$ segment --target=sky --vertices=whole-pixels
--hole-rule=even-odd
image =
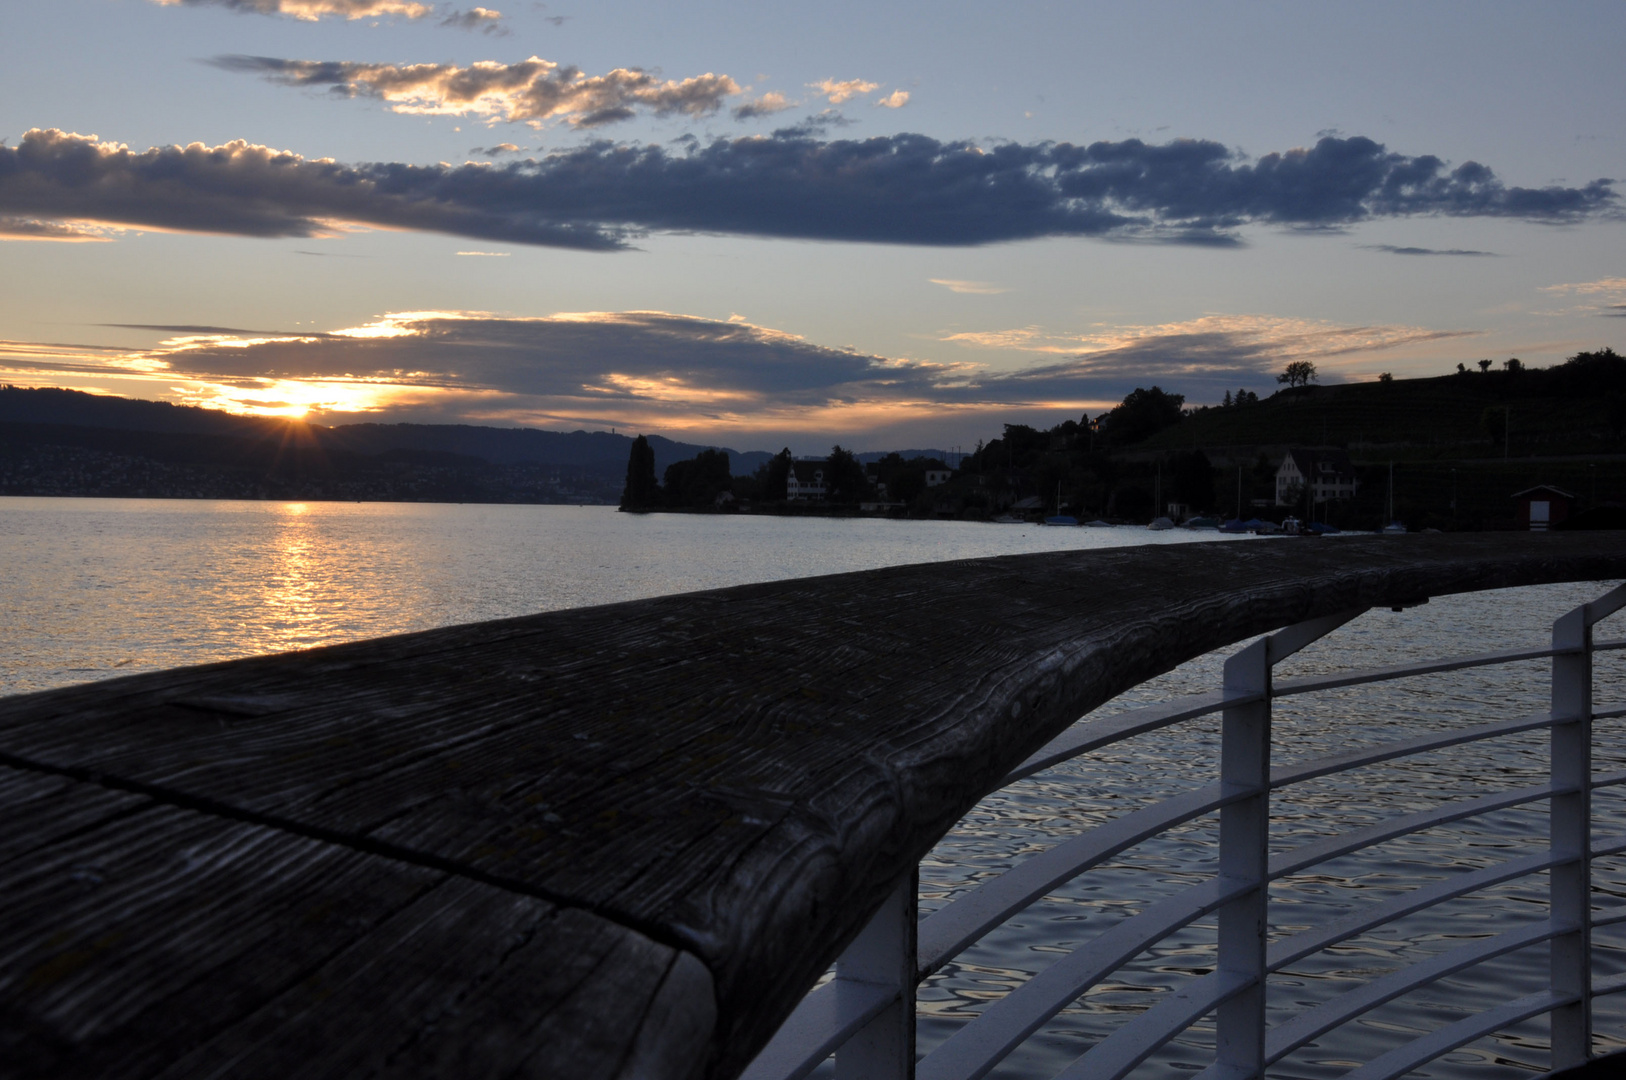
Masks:
[[[1102,412],[1135,387],[1156,385],[1207,405],[1240,388],[1268,394],[1286,362],[1311,360],[1324,383],[1443,374],[1485,358],[1548,366],[1584,349],[1626,348],[1626,99],[1609,82],[1626,29],[1622,3],[816,3],[493,2],[496,8],[421,0],[6,0],[0,7],[0,383],[59,386],[325,422],[448,422],[650,433],[739,449],[971,447],[1013,421],[1045,426]]]

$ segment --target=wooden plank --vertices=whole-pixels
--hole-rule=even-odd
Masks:
[[[293,654],[139,676],[0,701],[0,764],[60,775],[588,913],[699,960],[715,983],[715,1021],[695,1062],[710,1076],[734,1076],[883,897],[894,879],[1009,770],[1083,713],[1147,678],[1222,644],[1309,617],[1486,587],[1626,577],[1626,543],[1613,533],[1407,537],[1167,546],[973,560],[766,584],[465,626]]]
[[[644,1068],[648,1062],[703,1061],[714,1001],[708,972],[693,958],[583,911],[279,831],[158,805],[34,849],[6,865],[0,948],[0,1071],[9,1078],[287,1077],[422,1076],[689,1075],[693,1070]],[[104,792],[79,784],[91,805]],[[15,778],[0,772],[0,789]]]

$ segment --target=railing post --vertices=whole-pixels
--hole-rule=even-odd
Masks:
[[[898,997],[835,1052],[835,1080],[913,1080],[915,1057],[915,991],[918,870],[911,870],[889,896],[883,906],[836,961],[836,979],[895,987]]]
[[[1550,959],[1551,988],[1557,993],[1576,996],[1576,1000],[1551,1012],[1551,1068],[1559,1069],[1581,1064],[1590,1058],[1591,1029],[1590,920],[1590,815],[1592,676],[1592,637],[1588,606],[1583,606],[1555,621],[1552,639],[1553,649],[1572,650],[1553,657],[1551,692],[1551,776],[1554,787],[1575,789],[1551,798],[1549,830],[1552,855],[1564,859],[1550,870],[1550,917],[1556,925],[1573,927],[1552,939]]]
[[[1217,1064],[1231,1077],[1260,1077],[1264,1061],[1266,926],[1268,843],[1268,788],[1271,728],[1271,638],[1261,638],[1227,660],[1224,669],[1224,695],[1259,699],[1223,709],[1221,781],[1226,788],[1240,788],[1253,793],[1220,810],[1220,876],[1251,883],[1250,890],[1218,910],[1218,967],[1223,971],[1252,978],[1251,987],[1222,1004],[1217,1011]]]

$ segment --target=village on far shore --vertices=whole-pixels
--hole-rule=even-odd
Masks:
[[[1129,524],[1255,532],[1301,532],[1603,528],[1626,528],[1626,359],[1607,347],[1547,368],[1532,368],[1511,357],[1498,368],[1486,359],[1444,377],[1320,385],[1313,363],[1295,360],[1277,377],[1282,389],[1264,399],[1249,391],[1227,392],[1221,405],[1187,408],[1183,394],[1138,387],[1110,411],[1063,422],[1046,431],[1015,423],[968,454],[858,455],[837,445],[825,457],[794,457],[787,448],[746,475],[731,475],[728,453],[713,448],[669,465],[657,482],[653,454],[641,435],[633,444],[620,505],[623,510],[903,517],[1062,525]]]

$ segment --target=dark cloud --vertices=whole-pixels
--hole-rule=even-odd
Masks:
[[[383,16],[401,16],[411,19],[424,18],[432,12],[432,5],[411,0],[153,0],[163,6],[219,7],[241,13],[288,16],[304,21],[315,21],[326,16],[336,16],[351,20]]]
[[[238,342],[207,343],[163,352],[174,373],[197,377],[299,379],[350,377],[402,380],[425,385],[599,402],[705,398],[718,392],[792,406],[927,394],[946,366],[906,363],[811,344],[797,337],[747,323],[718,321],[658,312],[622,312],[520,319],[473,315],[409,315],[385,321],[391,332],[383,335],[305,334],[245,345]],[[254,331],[220,331],[224,335],[265,336]]]
[[[1608,317],[1619,317],[1626,318],[1626,304],[1614,304],[1608,305],[1604,314]]]
[[[1116,400],[1135,387],[1158,383],[1201,403],[1243,385],[1266,389],[1289,359],[1316,360],[1331,380],[1341,357],[1369,356],[1459,336],[1462,332],[1386,326],[1355,327],[1252,316],[1214,317],[1166,327],[1132,328],[1086,352],[1003,373],[981,366],[894,359],[813,344],[796,336],[741,321],[721,321],[661,312],[636,311],[512,319],[479,313],[418,313],[389,316],[373,326],[323,334],[265,332],[203,327],[141,327],[191,333],[218,331],[219,339],[168,345],[140,355],[167,363],[161,377],[236,385],[288,381],[361,380],[370,384],[469,392],[488,408],[510,398],[558,415],[711,414],[791,416],[799,411],[889,409],[905,413],[947,408],[1049,407],[1059,403]]]
[[[452,11],[441,22],[442,26],[471,31],[478,30],[489,35],[508,36],[509,30],[501,25],[502,16],[500,12],[482,7],[475,7],[467,10]]]
[[[814,138],[821,138],[832,128],[851,126],[859,122],[847,117],[837,109],[827,108],[816,114],[805,118],[793,124],[773,130],[772,136],[777,139]]]
[[[505,155],[517,154],[522,152],[523,148],[513,143],[506,142],[489,147],[472,147],[468,153],[493,158]]]
[[[775,114],[794,107],[796,103],[790,101],[778,92],[768,92],[756,99],[747,102],[733,109],[732,116],[737,120],[746,120]]]
[[[1495,252],[1466,249],[1434,249],[1419,247],[1375,244],[1373,245],[1359,245],[1365,249],[1406,256],[1449,256],[1472,257],[1497,257]]]
[[[309,236],[336,221],[522,243],[592,249],[614,249],[649,231],[695,231],[742,235],[925,245],[972,245],[1056,235],[1228,244],[1242,225],[1331,226],[1405,215],[1484,216],[1564,223],[1619,213],[1619,199],[1608,179],[1575,188],[1510,188],[1474,162],[1452,169],[1436,158],[1395,155],[1367,138],[1323,139],[1312,148],[1245,161],[1212,142],[976,145],[909,134],[831,141],[789,129],[766,136],[660,146],[596,141],[534,160],[497,165],[337,164],[248,144],[169,146],[138,153],[88,137],[35,128],[15,148],[0,146],[0,214],[257,236]]]
[[[464,67],[448,64],[398,64],[296,60],[244,55],[225,55],[206,62],[223,70],[255,74],[278,84],[299,87],[326,87],[342,95],[379,98],[399,112],[482,116],[535,124],[559,118],[580,129],[632,118],[640,110],[662,117],[682,114],[697,120],[717,112],[726,100],[743,92],[731,77],[709,73],[676,82],[637,68],[619,68],[602,75],[587,76],[580,69],[535,57],[511,65],[486,60]],[[766,95],[756,103],[766,109],[775,95]]]
[[[622,246],[624,229],[602,223],[577,224],[535,210],[526,194],[512,188],[516,173],[472,165],[463,167],[384,165],[352,168],[239,142],[218,146],[163,147],[135,153],[121,146],[63,132],[32,130],[14,148],[0,146],[0,212],[59,219],[95,220],[131,227],[263,237],[307,237],[329,233],[333,221],[438,232],[468,237],[572,248],[607,249]],[[486,201],[505,185],[510,191],[492,204]]]

